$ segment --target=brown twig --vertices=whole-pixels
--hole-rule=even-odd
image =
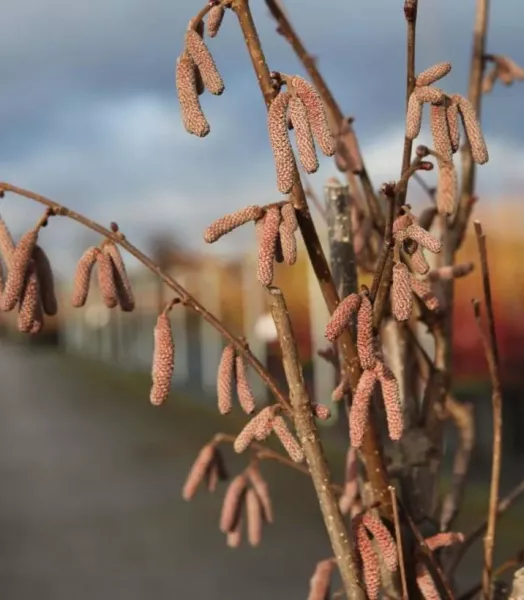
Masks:
[[[192,309],[224,336],[230,343],[234,345],[237,351],[244,356],[272,392],[276,400],[280,403],[287,413],[291,413],[291,407],[288,400],[279,388],[274,378],[270,375],[262,364],[251,352],[244,341],[234,335],[211,313],[204,308],[188,291],[131,243],[120,233],[116,233],[89,219],[43,196],[1,181],[0,190],[14,193],[32,200],[53,209],[55,215],[66,217],[79,223],[119,245],[151,271],[155,273],[170,288],[179,295],[184,305]]]
[[[319,500],[321,510],[338,565],[346,594],[348,599],[363,599],[363,592],[358,581],[358,572],[354,563],[352,551],[344,521],[340,511],[336,497],[330,485],[331,476],[319,437],[304,380],[294,334],[282,292],[276,286],[268,289],[272,316],[276,327],[282,354],[282,359],[290,394],[290,400],[293,410],[293,418],[297,434],[303,448],[316,492]]]
[[[403,600],[409,600],[406,572],[403,551],[403,544],[400,523],[397,499],[396,491],[394,487],[390,486],[389,490],[391,495],[393,509],[395,532],[396,542],[402,587],[402,596]]]

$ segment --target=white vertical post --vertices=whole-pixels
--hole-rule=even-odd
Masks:
[[[189,377],[188,339],[186,325],[186,309],[182,306],[175,305],[170,313],[173,336],[175,343],[175,368],[173,378],[173,383],[186,383]],[[183,273],[176,273],[176,280],[184,287],[186,288],[187,274]]]
[[[221,334],[213,327],[203,319],[200,319],[200,332],[201,374],[202,379],[201,384],[202,390],[216,392],[217,372],[224,345]],[[199,274],[198,285],[198,295],[205,300],[205,307],[220,320],[222,316],[221,312],[221,270],[218,265],[211,264],[206,265]]]
[[[242,309],[243,313],[244,333],[251,351],[265,367],[267,364],[267,342],[262,337],[257,335],[256,330],[257,322],[267,311],[264,294],[261,285],[258,281],[256,276],[257,268],[255,255],[251,252],[247,252],[244,256],[242,262],[242,280],[243,302]],[[249,379],[255,396],[260,403],[264,403],[266,396],[266,389],[265,385],[260,378],[252,369],[248,369]]]

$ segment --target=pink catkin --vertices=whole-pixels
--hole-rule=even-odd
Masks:
[[[224,497],[220,519],[219,528],[224,533],[228,533],[234,529],[240,517],[245,494],[247,490],[248,482],[247,476],[243,473],[233,479],[228,488]]]
[[[263,216],[264,212],[262,208],[259,206],[252,205],[244,208],[222,217],[213,222],[206,230],[204,234],[204,239],[206,243],[212,243],[218,240],[224,235],[245,224],[251,221],[255,221]]]
[[[452,161],[452,147],[448,125],[446,109],[445,105],[432,105],[430,108],[430,124],[434,147],[436,154],[441,161]]]
[[[235,360],[237,387],[237,393],[240,406],[246,414],[250,414],[255,411],[256,405],[254,396],[247,377],[246,369],[246,365],[242,356],[237,355]]]
[[[361,561],[363,571],[363,575],[369,600],[378,600],[381,582],[379,561],[375,553],[371,542],[365,529],[362,524],[358,524],[356,532],[356,542],[358,551]]]
[[[15,244],[8,228],[4,220],[0,216],[0,251],[3,258],[8,269],[11,268],[15,249]]]
[[[406,130],[405,135],[407,139],[412,140],[418,136],[420,132],[422,122],[423,106],[422,102],[418,98],[416,94],[412,93],[409,98],[406,115]]]
[[[132,312],[135,307],[135,303],[134,296],[131,285],[123,259],[119,249],[115,243],[107,243],[104,247],[103,251],[108,255],[111,262],[117,295],[118,302],[121,308],[125,312]]]
[[[485,164],[489,159],[489,155],[478,119],[474,108],[471,102],[466,98],[459,96],[457,101],[459,113],[461,117],[464,128],[471,150],[472,157],[474,162],[480,165]]]
[[[289,138],[287,122],[287,112],[290,100],[290,94],[286,92],[280,92],[273,100],[268,111],[267,122],[270,141],[274,157],[277,177],[277,187],[282,194],[288,194],[297,180],[298,174],[292,148]]]
[[[456,170],[453,161],[439,161],[439,173],[436,198],[435,199],[439,214],[453,214],[455,207],[455,202],[458,191],[458,180]]]
[[[415,241],[423,247],[427,249],[433,253],[439,253],[442,249],[442,243],[427,231],[416,224],[413,224],[408,227],[406,231],[407,236],[411,239]]]
[[[33,257],[36,269],[36,273],[40,289],[40,294],[42,306],[45,313],[50,316],[56,315],[58,310],[53,271],[47,254],[40,246],[36,245],[33,253]]]
[[[96,257],[98,283],[104,304],[108,308],[113,308],[117,306],[118,302],[118,296],[111,258],[103,252],[99,252]]]
[[[2,310],[7,311],[13,310],[20,299],[25,283],[27,271],[37,242],[39,230],[34,228],[23,235],[16,246],[13,255],[11,268],[10,268],[2,296],[0,300],[0,306]]]
[[[212,7],[209,12],[206,24],[209,37],[214,38],[218,33],[222,23],[225,13],[225,9],[223,5],[219,4]]]
[[[378,362],[375,371],[381,386],[384,402],[388,426],[389,435],[392,440],[399,440],[402,435],[404,425],[402,407],[400,401],[400,396],[398,383],[392,371],[382,362]]]
[[[200,74],[205,87],[209,92],[215,95],[221,95],[224,90],[224,83],[218,71],[214,60],[201,35],[192,29],[187,29],[185,37],[185,49],[192,59],[194,63],[198,68]]]
[[[439,62],[420,73],[416,78],[415,83],[417,87],[427,86],[431,85],[445,76],[450,72],[452,67],[451,63],[447,62]]]
[[[360,378],[356,389],[354,395],[350,413],[350,429],[351,443],[354,448],[360,447],[368,424],[369,409],[369,405],[373,391],[375,387],[377,379],[375,372],[371,370],[364,370]]]
[[[350,387],[348,379],[343,375],[340,381],[332,393],[332,400],[337,403],[343,399],[345,394],[350,391]]]
[[[268,287],[272,284],[274,273],[274,264],[276,247],[281,219],[280,209],[274,206],[268,209],[265,216],[258,249],[257,277],[261,284]]]
[[[273,430],[277,436],[290,457],[294,462],[299,463],[304,460],[304,453],[300,445],[290,431],[283,417],[278,416],[273,419],[272,426]]]
[[[336,565],[335,561],[331,559],[327,559],[317,563],[314,573],[310,580],[310,586],[308,600],[326,600],[329,596],[331,577]]]
[[[251,488],[249,488],[246,493],[246,505],[247,525],[248,541],[251,546],[255,547],[259,546],[262,539],[263,515],[261,503],[255,491]]]
[[[376,363],[376,357],[373,345],[373,308],[370,300],[367,295],[363,295],[357,315],[357,350],[362,369],[373,369]]]
[[[88,296],[90,285],[90,281],[93,268],[96,263],[96,259],[100,251],[97,247],[90,247],[84,252],[79,261],[76,270],[74,279],[72,299],[72,306],[77,308],[84,306]]]
[[[371,512],[366,512],[363,517],[362,523],[372,535],[376,542],[382,558],[387,569],[394,573],[398,567],[398,554],[396,542],[385,525],[382,520]]]
[[[447,100],[446,112],[447,122],[453,154],[457,152],[460,146],[460,135],[459,120],[458,103],[457,99],[452,97]]]
[[[400,231],[404,230],[410,225],[414,223],[414,218],[410,213],[406,213],[401,215],[394,220],[393,225],[392,231],[393,235],[394,235]]]
[[[206,444],[200,451],[191,468],[184,484],[182,495],[183,499],[188,501],[192,499],[203,480],[208,470],[211,466],[215,457],[215,446],[212,444]]]
[[[297,96],[292,96],[289,101],[288,114],[295,133],[296,142],[300,161],[306,173],[310,174],[314,173],[318,170],[319,164],[306,108],[301,99]]]
[[[327,156],[332,156],[336,150],[336,145],[334,137],[329,127],[326,114],[322,100],[314,86],[304,79],[298,76],[294,76],[291,80],[291,85],[306,107],[308,118],[312,133],[316,142],[323,153]]]
[[[439,308],[439,303],[438,299],[434,293],[428,280],[423,280],[419,279],[412,275],[411,278],[411,283],[413,292],[422,300],[429,310],[435,310]]]
[[[176,68],[176,82],[177,94],[180,105],[183,124],[186,130],[190,133],[199,137],[204,137],[209,134],[210,130],[209,124],[202,110],[199,99],[196,73],[199,74],[193,61],[189,56],[183,55],[177,59]]]
[[[281,206],[281,212],[282,220],[290,231],[295,232],[297,231],[299,227],[295,209],[291,201],[289,201]]]
[[[253,464],[246,471],[249,481],[253,489],[256,493],[262,505],[263,516],[265,521],[271,525],[274,521],[274,516],[272,503],[268,485],[257,466]]]
[[[21,293],[21,299],[19,303],[19,307],[18,326],[20,331],[26,333],[30,333],[35,325],[35,321],[40,321],[43,326],[42,317],[42,310],[40,298],[40,288],[35,266],[34,261],[31,261],[28,268],[25,279],[24,286]]]
[[[235,376],[235,349],[232,345],[228,345],[224,348],[218,368],[217,379],[217,401],[220,414],[224,415],[231,412],[233,404],[233,383]]]
[[[416,563],[416,582],[424,600],[441,600],[441,597],[433,579],[429,571],[422,561]]]
[[[411,263],[414,271],[419,274],[424,275],[429,271],[429,265],[425,257],[422,249],[417,245],[415,252],[411,256]]]
[[[283,262],[284,262],[288,265],[292,265],[296,263],[297,257],[297,247],[295,235],[286,225],[283,221],[279,227],[279,239]]]
[[[463,542],[465,538],[462,533],[452,532],[442,532],[444,533],[439,533],[429,538],[425,539],[425,543],[432,552],[443,547],[448,547],[455,544]]]
[[[428,275],[428,279],[431,281],[449,281],[456,278],[464,277],[471,273],[474,268],[474,264],[470,262],[468,263],[462,263],[457,265],[441,267],[432,271]]]
[[[412,309],[412,292],[409,272],[407,266],[403,263],[399,262],[394,264],[393,271],[391,294],[392,310],[393,314],[398,321],[406,321],[411,317]]]
[[[329,341],[334,342],[342,334],[344,330],[349,324],[353,315],[359,310],[362,300],[361,296],[357,294],[351,294],[343,299],[332,314],[325,330],[325,336]]]
[[[274,408],[271,406],[265,408],[257,415],[252,418],[240,432],[234,442],[234,449],[237,453],[241,453],[247,449],[253,440],[261,441],[268,437],[272,429],[272,422],[274,415]]]
[[[445,96],[442,90],[437,88],[433,88],[426,86],[415,88],[414,93],[419,101],[419,102],[433,104],[441,104],[444,100]]]
[[[339,500],[339,507],[343,515],[347,514],[354,505],[359,495],[358,476],[358,458],[356,449],[352,447],[349,447],[346,457],[344,490]]]
[[[231,548],[237,548],[241,545],[242,539],[242,515],[240,515],[234,528],[232,531],[227,532],[226,537],[227,546]]]
[[[171,387],[171,381],[174,369],[175,357],[175,347],[173,339],[169,315],[165,313],[161,313],[158,317],[154,332],[154,351],[152,367],[152,379],[153,383],[150,395],[150,400],[151,404],[158,406],[165,402],[168,398]]]
[[[325,405],[321,404],[317,404],[313,403],[312,406],[313,413],[315,417],[321,420],[327,420],[331,417],[331,412],[329,408]]]

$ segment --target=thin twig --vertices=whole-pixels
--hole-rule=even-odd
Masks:
[[[363,593],[358,580],[358,571],[354,562],[352,550],[343,517],[340,511],[336,497],[330,485],[331,476],[319,437],[305,384],[294,333],[291,324],[286,304],[281,290],[275,287],[268,288],[271,312],[277,331],[282,354],[282,361],[289,389],[295,428],[305,454],[324,520],[337,562],[347,599],[363,599]]]
[[[409,600],[407,582],[403,551],[403,544],[400,523],[396,491],[394,487],[390,486],[389,488],[392,500],[394,519],[395,533],[398,556],[402,587],[402,596],[403,600]]]

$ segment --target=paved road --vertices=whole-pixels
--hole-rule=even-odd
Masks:
[[[202,493],[192,504],[180,499],[181,484],[197,449],[207,439],[215,425],[198,413],[150,407],[144,390],[122,385],[55,353],[0,344],[0,378],[2,382],[0,406],[0,597],[5,600],[164,599],[304,599],[313,563],[329,554],[309,484],[301,474],[272,473],[281,487],[275,497],[277,522],[267,533],[266,542],[256,551],[246,546],[236,551],[227,549],[217,526],[221,498]],[[291,490],[297,491],[300,504],[284,500]]]

